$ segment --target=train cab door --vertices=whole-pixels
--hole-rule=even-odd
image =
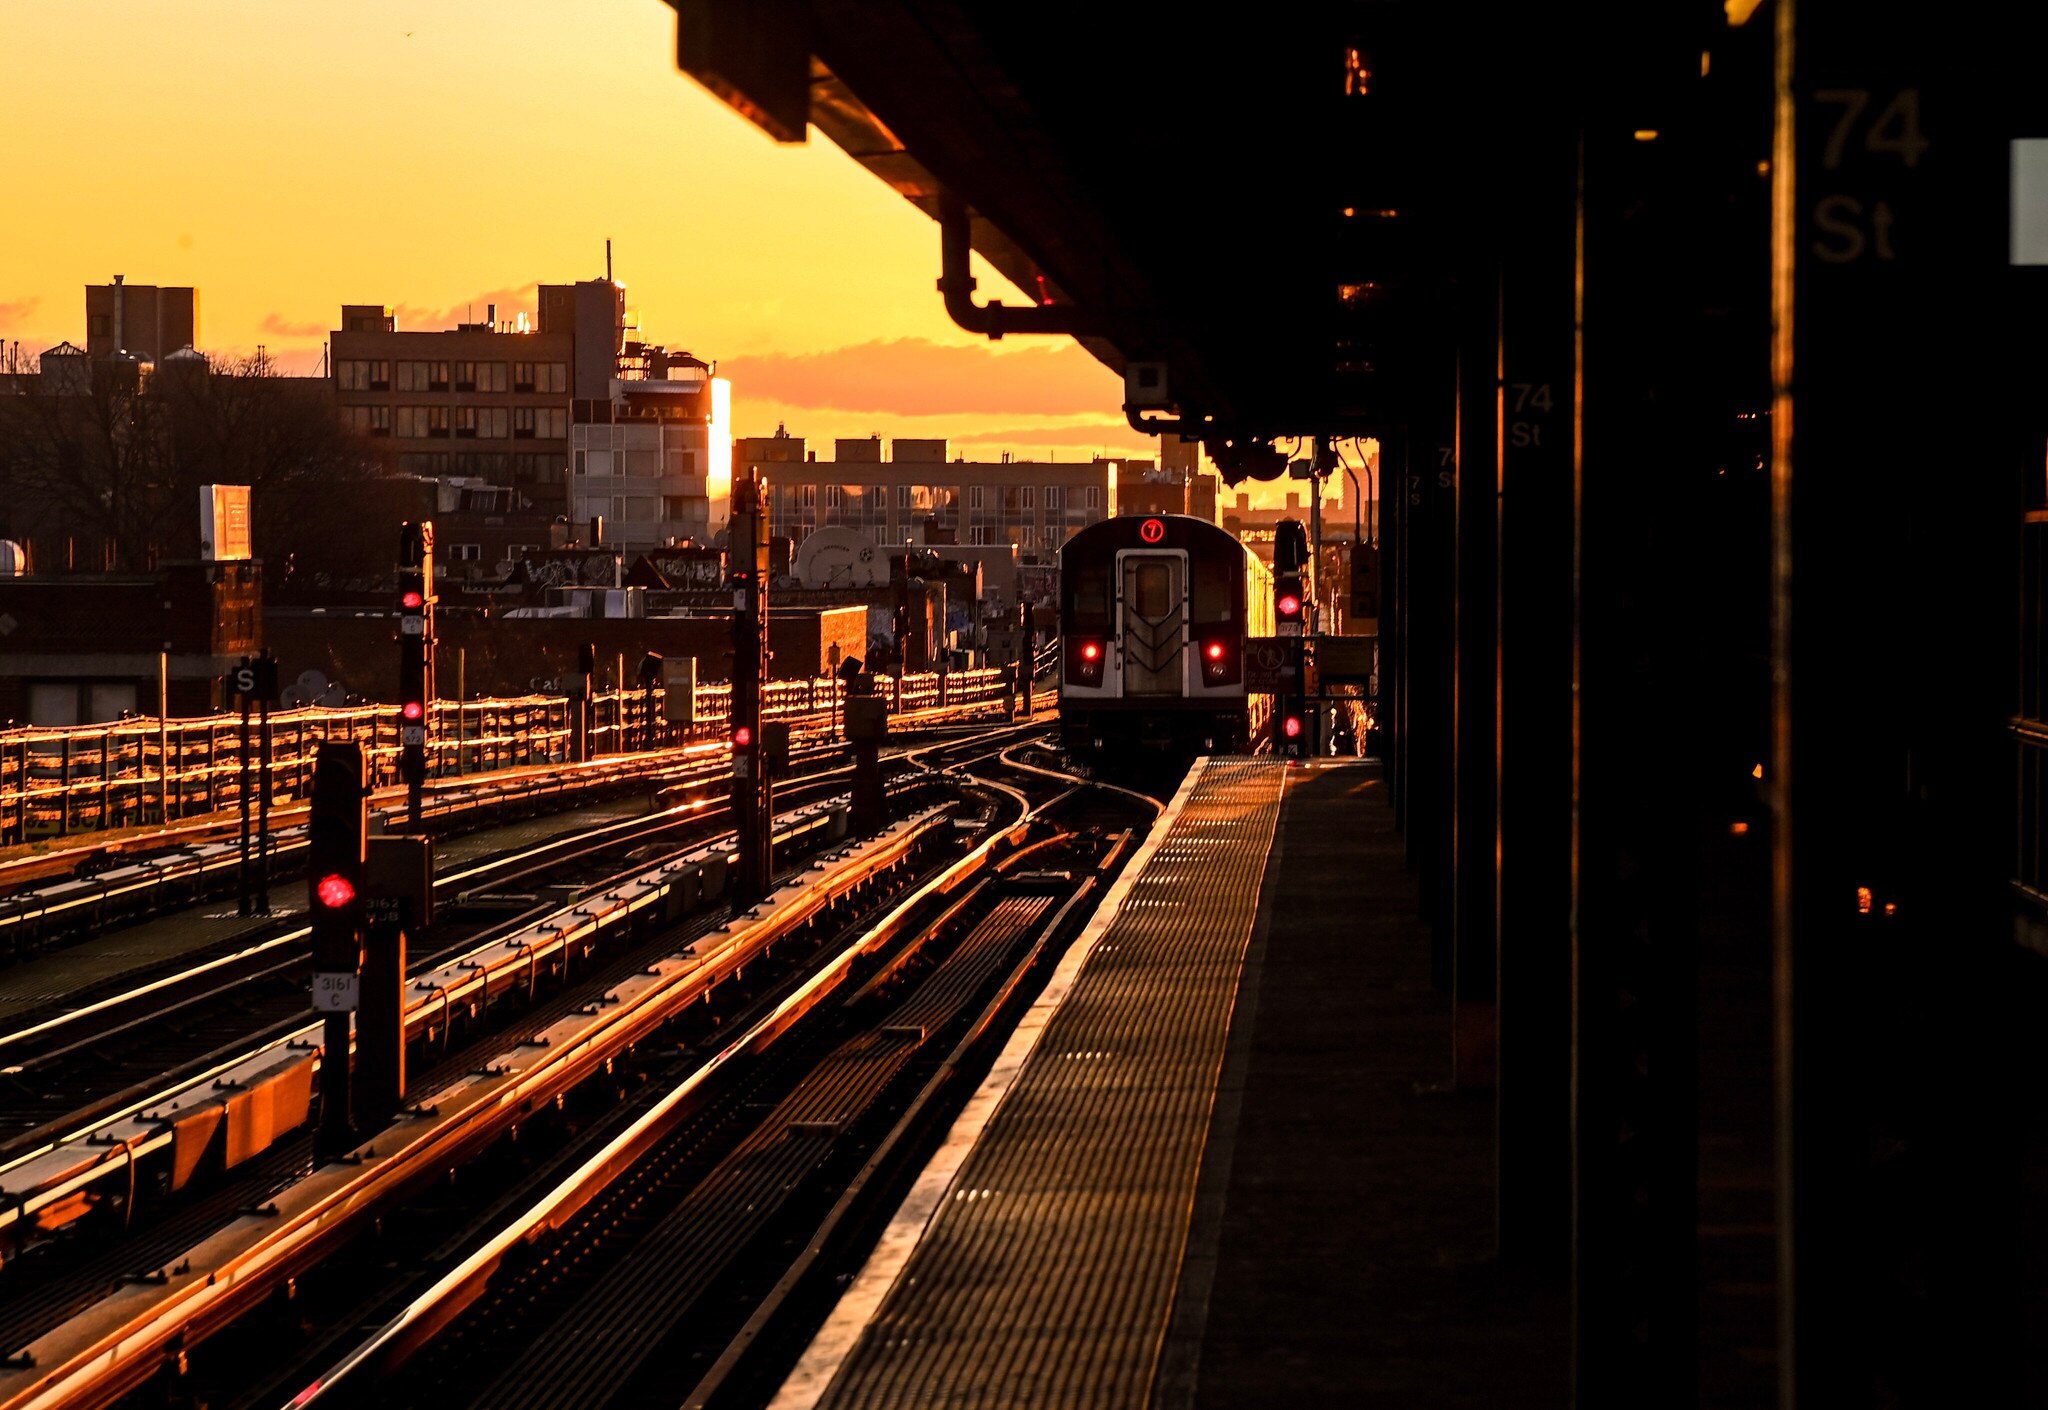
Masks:
[[[1118,638],[1121,644],[1122,694],[1128,697],[1179,697],[1184,695],[1187,618],[1187,566],[1185,552],[1175,551],[1126,551],[1118,556]]]

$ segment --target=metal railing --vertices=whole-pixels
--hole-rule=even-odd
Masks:
[[[251,720],[246,745],[239,713],[159,721],[152,716],[96,725],[0,731],[0,846],[81,832],[157,825],[238,808],[245,790],[254,797],[263,747],[260,726]],[[573,698],[537,695],[434,704],[429,750],[429,775],[437,779],[568,762],[571,751]],[[401,721],[395,703],[335,708],[309,707],[274,712],[269,716],[270,803],[284,806],[307,797],[318,747],[328,741],[358,742],[370,761],[373,787],[397,784]],[[592,758],[669,747],[719,735],[730,716],[729,685],[697,686],[691,726],[668,723],[663,688],[600,692],[593,698],[589,745]],[[985,669],[904,676],[899,699],[890,682],[883,690],[895,710],[910,711],[1004,699],[1008,672]],[[843,712],[845,684],[833,678],[768,682],[763,703],[767,717],[833,719]]]

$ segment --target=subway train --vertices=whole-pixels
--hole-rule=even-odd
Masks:
[[[1059,552],[1059,592],[1061,656],[1060,713],[1063,746],[1076,760],[1108,760],[1127,750],[1182,754],[1247,751],[1264,724],[1271,698],[1245,692],[1246,638],[1274,635],[1272,575],[1234,536],[1206,521],[1182,515],[1128,515],[1109,519],[1076,532]]]

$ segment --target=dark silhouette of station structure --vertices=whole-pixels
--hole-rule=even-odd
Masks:
[[[989,336],[1072,335],[1124,378],[1134,426],[1199,439],[1229,482],[1282,474],[1294,438],[1378,439],[1385,485],[1378,720],[1390,821],[1412,879],[1446,1023],[1413,1101],[1480,1102],[1490,1116],[1492,1274],[1556,1316],[1574,1404],[2013,1405],[2041,1395],[2041,1214],[2021,1194],[2042,1169],[2040,1009],[2048,993],[2048,833],[2043,820],[2044,322],[2035,137],[2048,133],[2048,94],[2030,74],[2040,16],[1983,21],[1896,3],[1472,6],[1364,3],[1222,11],[944,0],[676,0],[681,67],[781,141],[819,130],[936,220],[939,291],[961,325]],[[968,277],[970,247],[1036,301],[1002,306]],[[1309,872],[1288,905],[1314,914]]]

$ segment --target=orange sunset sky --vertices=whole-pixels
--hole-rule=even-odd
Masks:
[[[82,285],[112,280],[199,287],[201,345],[216,354],[264,349],[293,371],[315,371],[342,302],[393,304],[401,327],[443,328],[498,304],[501,319],[534,307],[533,284],[602,276],[605,239],[645,337],[715,359],[734,385],[734,434],[771,434],[780,421],[816,445],[836,436],[945,436],[974,458],[1157,454],[1122,422],[1120,381],[1066,338],[978,340],[951,324],[936,293],[937,227],[819,135],[803,146],[778,146],[675,70],[673,11],[659,0],[375,0],[321,6],[296,0],[72,0],[62,5],[9,5],[4,26],[16,138],[0,151],[0,187],[17,196],[0,237],[0,338],[30,354],[84,333]],[[1022,297],[981,264],[982,296]]]

